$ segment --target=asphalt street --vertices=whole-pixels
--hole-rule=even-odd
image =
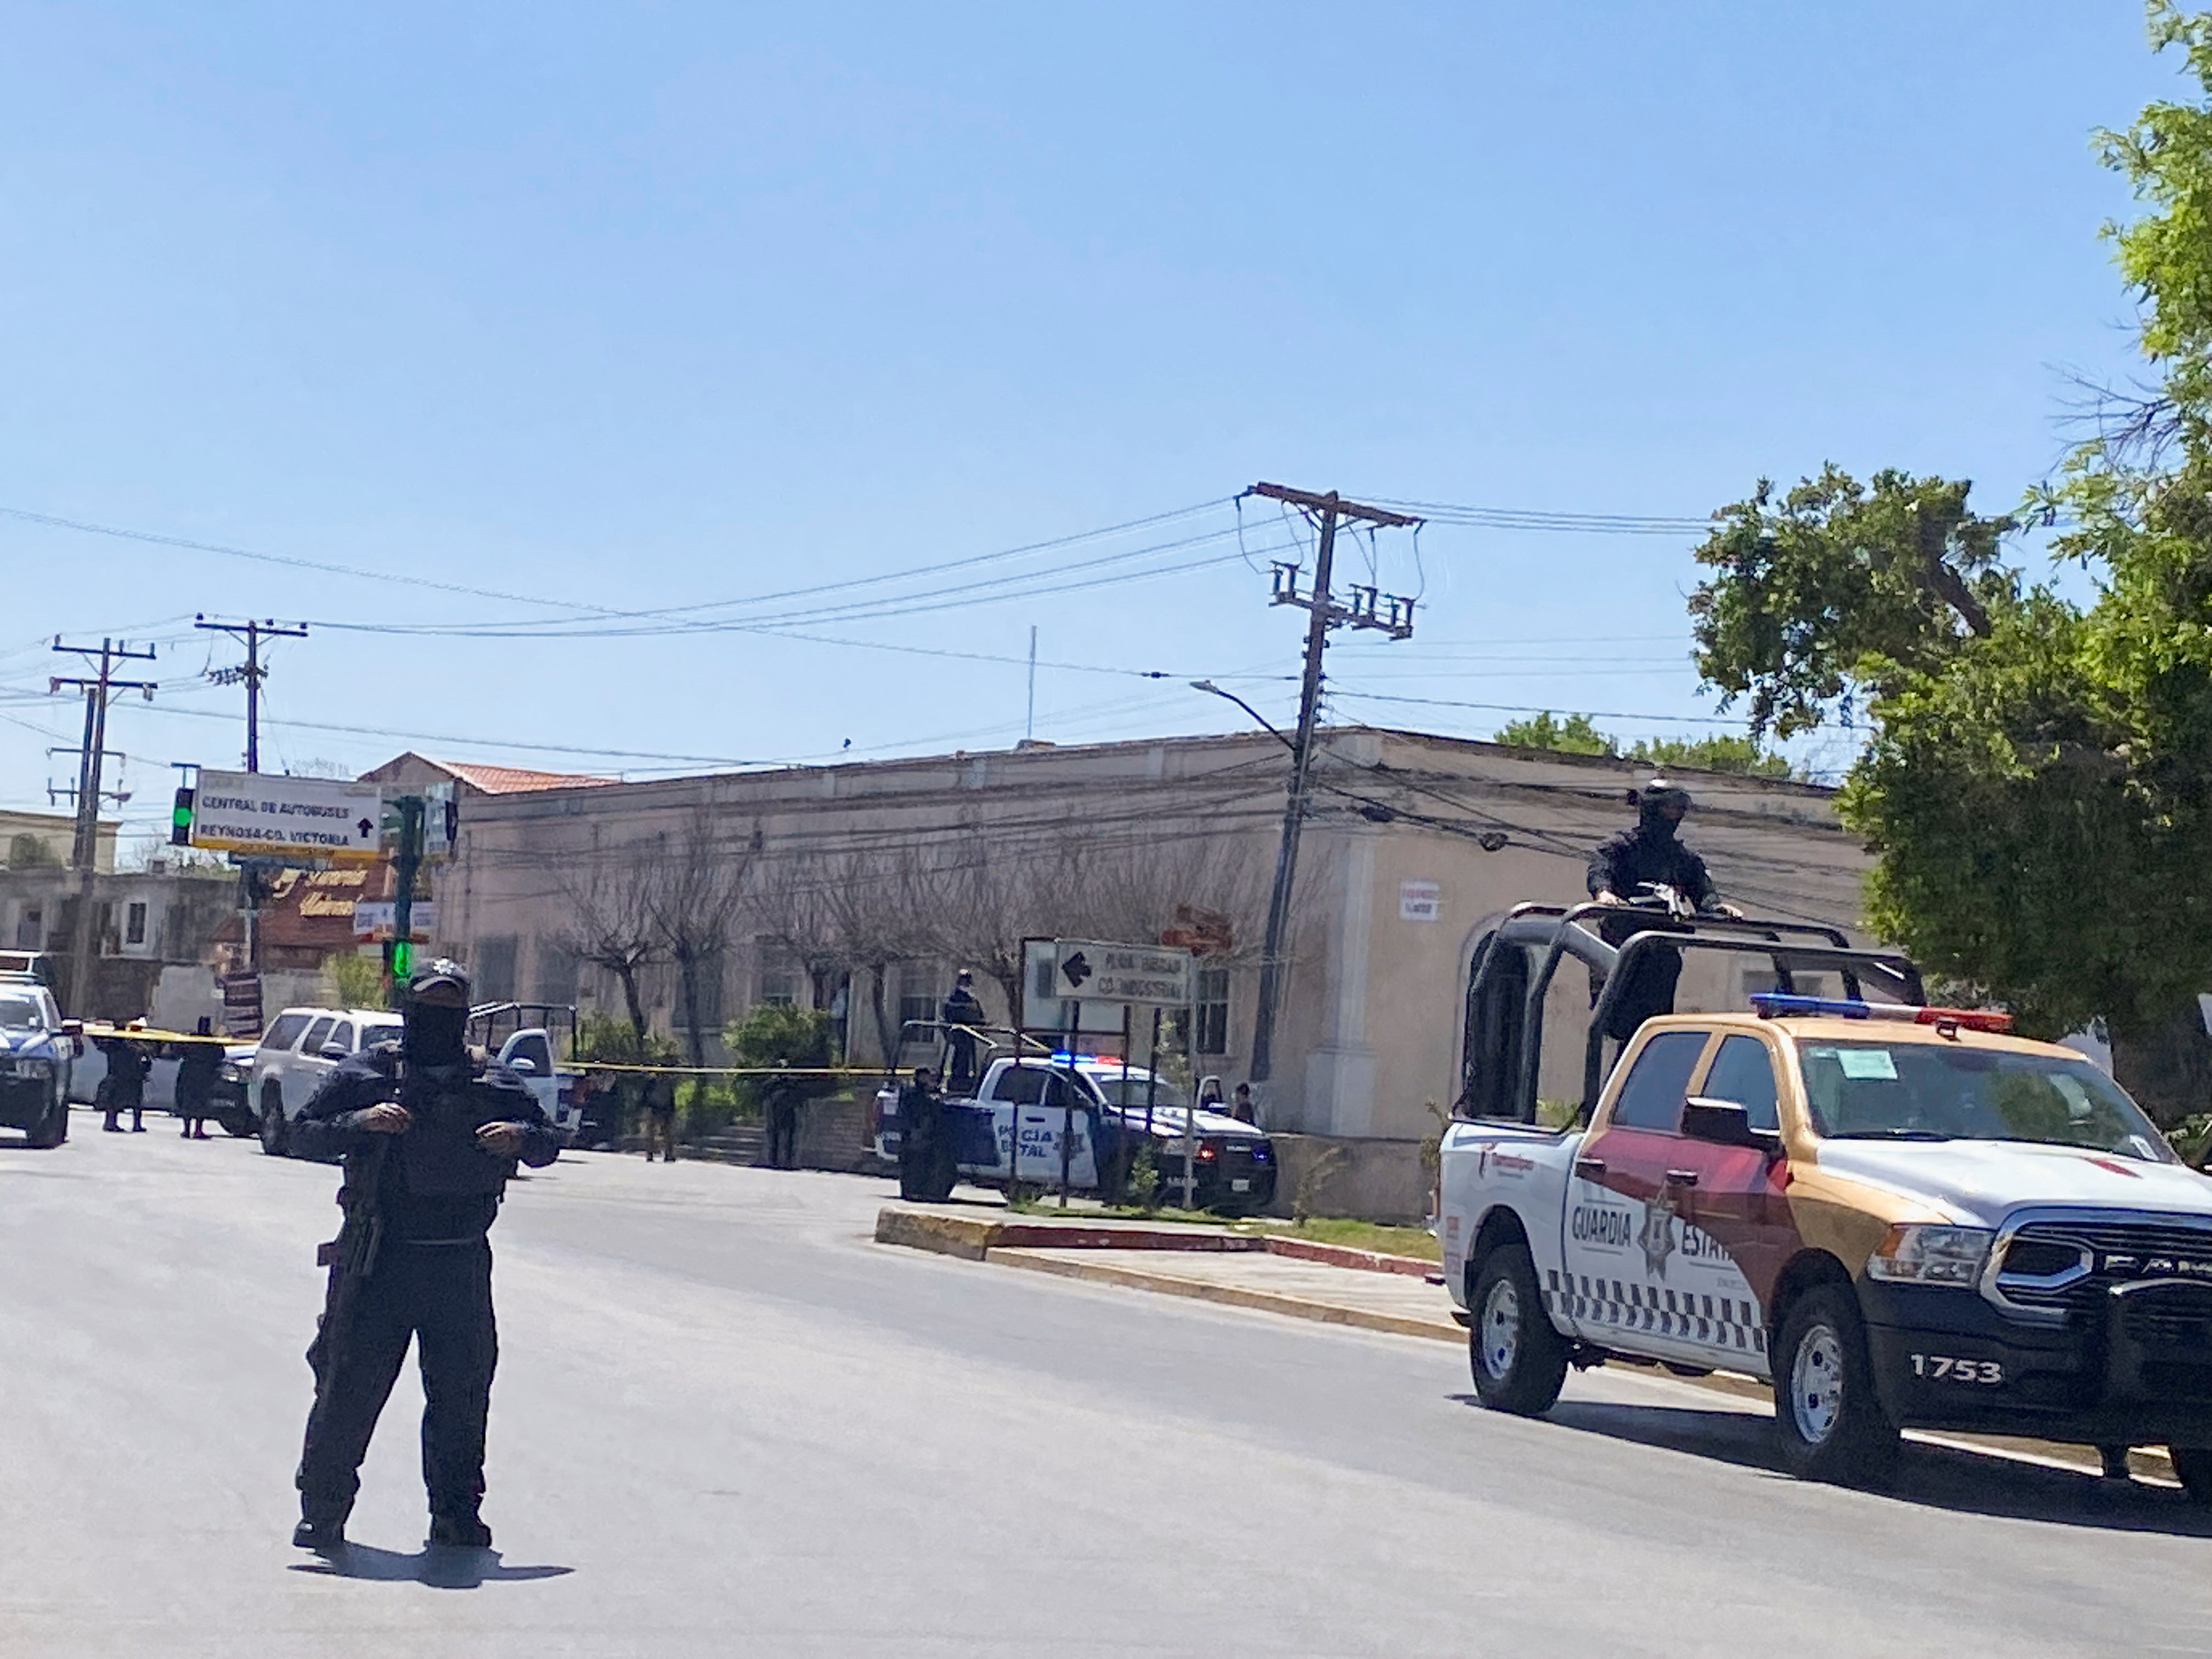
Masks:
[[[1470,1404],[1463,1354],[1435,1341],[1371,1335],[875,1246],[867,1235],[887,1182],[574,1155],[514,1188],[495,1237],[503,1352],[493,1407],[489,1500],[496,1554],[426,1553],[410,1371],[373,1449],[348,1559],[326,1565],[289,1547],[308,1341],[321,1291],[313,1247],[335,1229],[333,1170],[263,1157],[252,1142],[181,1143],[167,1117],[145,1136],[105,1136],[81,1113],[64,1149],[0,1151],[0,1656],[1998,1656],[2212,1653],[2212,1523],[2173,1492],[1952,1451],[1917,1448],[1896,1491],[1881,1496],[1801,1485],[1773,1471],[1765,1417],[1686,1384],[1632,1373],[1582,1376],[1549,1421],[1510,1420]]]

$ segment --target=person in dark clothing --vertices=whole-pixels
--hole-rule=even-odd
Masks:
[[[899,1103],[901,1197],[910,1201],[927,1201],[933,1200],[939,1142],[946,1138],[943,1110],[931,1069],[926,1066],[915,1068],[911,1083],[900,1091]]]
[[[208,1139],[204,1123],[223,1058],[223,1046],[211,1039],[211,1020],[204,1016],[198,1019],[196,1034],[207,1041],[183,1044],[175,1083],[175,1108],[183,1121],[182,1135],[185,1138]]]
[[[796,1144],[799,1110],[805,1087],[799,1079],[789,1078],[770,1078],[762,1091],[767,1124],[767,1164],[769,1168],[787,1170],[798,1168]]]
[[[647,1161],[653,1161],[657,1147],[663,1162],[675,1162],[674,1145],[677,1117],[676,1082],[673,1077],[657,1075],[647,1079],[644,1085],[644,1126]]]
[[[131,1133],[143,1133],[143,1082],[151,1067],[151,1060],[139,1045],[118,1036],[94,1039],[106,1060],[106,1071],[98,1089],[99,1103],[105,1110],[103,1131],[120,1133],[119,1113],[127,1109],[131,1115]],[[143,1021],[134,1021],[127,1029],[143,1029]]]
[[[958,970],[953,990],[945,1000],[940,1011],[941,1022],[945,1025],[948,1067],[947,1089],[956,1097],[971,1093],[977,1081],[977,1038],[969,1030],[950,1029],[954,1027],[981,1028],[986,1013],[974,990],[973,974],[968,969]]]
[[[480,1518],[486,1421],[496,1352],[489,1232],[518,1160],[536,1168],[553,1163],[560,1150],[556,1132],[519,1076],[473,1057],[465,1043],[469,980],[460,965],[442,958],[426,965],[409,983],[402,1038],[342,1061],[310,1099],[293,1132],[294,1147],[307,1158],[344,1155],[346,1228],[325,1256],[332,1265],[330,1297],[308,1358],[317,1382],[296,1480],[302,1512],[294,1544],[325,1553],[340,1548],[371,1435],[412,1339],[426,1395],[421,1440],[433,1546],[489,1548],[491,1534]]]
[[[1613,904],[1653,896],[1650,890],[1662,885],[1671,888],[1696,909],[1735,916],[1734,908],[1716,903],[1714,886],[1703,859],[1679,839],[1679,830],[1692,803],[1688,791],[1656,777],[1641,790],[1629,793],[1628,800],[1639,810],[1637,826],[1610,836],[1593,852],[1587,871],[1588,890],[1598,902]],[[1645,953],[1630,966],[1631,981],[1621,991],[1605,1034],[1626,1042],[1645,1019],[1672,1012],[1681,967],[1680,953],[1670,946]],[[1674,926],[1667,917],[1648,912],[1627,911],[1601,919],[1600,935],[1616,948],[1638,932],[1668,931]]]

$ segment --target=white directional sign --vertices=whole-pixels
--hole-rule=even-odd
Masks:
[[[193,805],[191,845],[211,850],[269,856],[372,862],[377,858],[380,801],[377,785],[273,775],[203,770],[199,771]]]
[[[1188,951],[1155,945],[1062,939],[1054,941],[1054,988],[1062,999],[1137,1006],[1184,1006],[1190,1001],[1194,957]]]
[[[364,944],[387,942],[397,937],[397,902],[392,900],[359,900],[353,905],[353,926],[356,942]],[[438,911],[435,900],[416,899],[410,912],[410,939],[416,943],[428,943],[437,928]]]

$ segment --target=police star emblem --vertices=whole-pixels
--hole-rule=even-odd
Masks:
[[[1648,1273],[1655,1279],[1664,1279],[1667,1263],[1675,1249],[1673,1224],[1676,1211],[1674,1194],[1662,1188],[1647,1205],[1638,1241],[1644,1252]]]

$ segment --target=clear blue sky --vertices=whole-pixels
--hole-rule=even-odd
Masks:
[[[2087,137],[2179,86],[2127,3],[1329,6],[1200,6],[8,5],[0,82],[0,506],[548,602],[471,597],[0,519],[0,802],[42,800],[51,731],[75,742],[76,708],[43,699],[51,635],[163,639],[158,701],[119,708],[111,742],[157,818],[172,759],[236,764],[238,691],[193,683],[211,659],[193,611],[370,623],[510,623],[731,601],[931,566],[1225,499],[1257,478],[1398,499],[1564,512],[1692,516],[1826,460],[1970,476],[1985,507],[2006,506],[2060,453],[2063,368],[2125,374],[2130,311],[2095,230],[2129,205]],[[1021,657],[1036,623],[1047,661],[1169,671],[1164,683],[1051,668],[1038,676],[1036,735],[1066,741],[1229,728],[1243,717],[1180,682],[1212,674],[1284,717],[1300,636],[1213,508],[1152,529],[930,577],[703,614],[796,618],[813,641],[732,631],[439,641],[321,629],[276,653],[266,765],[368,767],[399,750],[586,770],[700,769],[599,750],[755,759],[1004,746],[1022,732],[1024,669],[822,639]],[[1336,714],[1486,736],[1504,713],[1357,699],[1359,693],[1625,712],[1623,735],[1700,729],[1659,719],[1711,714],[1686,659],[1691,538],[1500,532],[1447,524],[1378,544],[1378,580],[1425,599],[1416,640],[1332,653]],[[1245,519],[1255,566],[1289,532],[1255,505]]]

